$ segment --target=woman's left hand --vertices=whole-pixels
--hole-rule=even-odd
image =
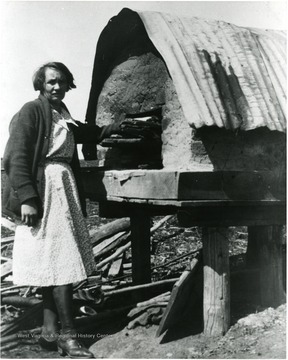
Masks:
[[[30,226],[35,226],[38,220],[38,208],[35,199],[30,199],[21,205],[21,219],[24,224]]]

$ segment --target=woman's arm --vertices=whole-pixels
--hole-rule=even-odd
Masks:
[[[36,187],[35,180],[33,182],[32,169],[32,165],[34,157],[35,146],[37,134],[36,117],[35,112],[32,107],[27,104],[12,118],[9,129],[10,135],[5,150],[3,160],[4,167],[15,196],[19,199],[20,204],[26,204],[33,198],[35,203],[39,196],[38,195]],[[30,211],[34,217],[35,210],[31,211]]]

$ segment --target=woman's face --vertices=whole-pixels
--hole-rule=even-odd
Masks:
[[[65,93],[68,91],[68,87],[67,80],[65,76],[62,72],[57,70],[53,68],[46,68],[45,73],[45,80],[43,86],[43,95],[47,98],[50,103],[57,105],[59,105],[64,98],[65,97]]]

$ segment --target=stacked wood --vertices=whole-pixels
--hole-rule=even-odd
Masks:
[[[103,225],[99,228],[98,227],[92,228],[89,232],[93,246],[95,246],[103,241],[103,240],[108,238],[122,231],[127,231],[130,227],[130,219],[128,218],[120,218],[122,219],[117,219],[107,224]]]
[[[73,285],[75,303],[78,308],[77,314],[81,316],[77,322],[79,328],[86,328],[95,325],[95,321],[105,321],[116,315],[124,314],[127,318],[127,329],[154,324],[159,324],[169,300],[171,287],[179,278],[166,279],[149,283],[133,286],[131,280],[131,245],[130,218],[123,218],[112,221],[98,228],[91,228],[90,234],[96,266],[98,271],[85,281]],[[9,282],[4,283],[5,279],[12,271],[12,260],[6,256],[1,256],[1,276],[2,286],[1,291],[2,309],[11,309],[21,314],[6,326],[2,326],[1,337],[5,336],[8,347],[14,346],[14,338],[16,333],[42,325],[42,312],[41,289],[19,286],[9,286]],[[171,215],[162,218],[149,229],[151,235],[173,216]],[[117,308],[110,311],[106,304],[109,298],[117,299]],[[2,247],[12,244],[14,240],[13,235],[3,240]],[[132,301],[121,300],[123,295],[129,297]],[[12,224],[8,221],[9,228],[13,229]],[[127,250],[130,258],[127,263]],[[123,268],[127,272],[123,277]]]
[[[163,109],[159,108],[146,112],[131,114],[126,114],[125,119],[121,121],[120,126],[120,133],[109,138],[104,140],[101,145],[105,147],[109,147],[130,145],[136,145],[146,143],[151,145],[155,142],[161,144],[161,139],[162,127],[161,123],[162,119],[162,110]]]

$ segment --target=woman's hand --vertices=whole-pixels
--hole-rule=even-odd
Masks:
[[[35,199],[30,199],[21,205],[21,219],[24,224],[30,226],[35,226],[38,220],[38,208]]]

